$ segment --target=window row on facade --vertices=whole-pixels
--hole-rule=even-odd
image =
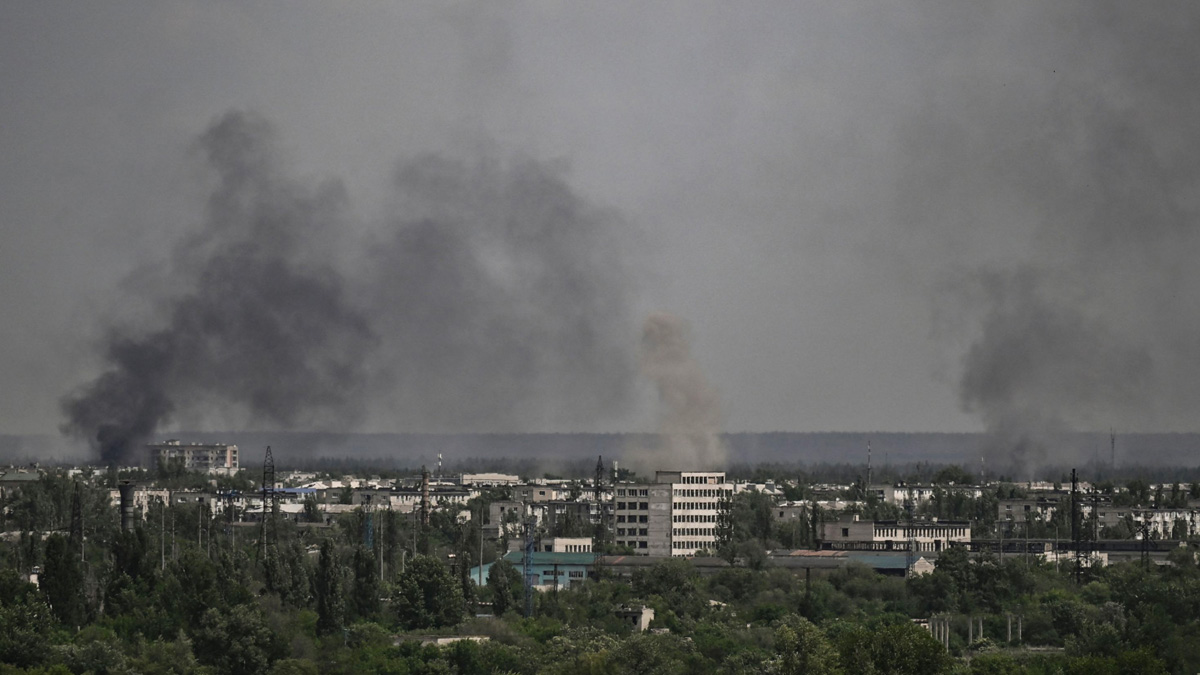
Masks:
[[[717,522],[718,516],[715,514],[680,514],[673,516],[673,522],[677,523],[688,522]]]

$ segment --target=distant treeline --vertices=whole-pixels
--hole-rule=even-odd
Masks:
[[[1134,473],[1148,477],[1162,473],[1162,480],[1185,479],[1176,469],[1200,467],[1200,433],[1118,434],[1116,441],[1116,468],[1114,472],[1108,433],[1067,433],[1017,460],[991,436],[982,433],[802,432],[726,433],[731,469],[747,474],[746,467],[767,464],[789,467],[844,466],[850,476],[866,465],[866,445],[871,442],[873,476],[882,480],[935,472],[939,466],[960,465],[976,476],[1057,480],[1077,466],[1089,481]],[[644,474],[653,468],[674,469],[669,459],[657,457],[658,440],[654,434],[545,433],[541,434],[436,434],[281,432],[173,432],[160,435],[189,442],[220,442],[237,444],[242,450],[242,466],[256,466],[265,447],[271,445],[277,468],[317,468],[327,470],[366,468],[410,470],[426,466],[433,472],[442,454],[444,475],[464,471],[504,471],[528,474],[592,475],[598,455],[610,471],[614,460]],[[0,460],[8,464],[35,461],[76,463],[90,460],[86,448],[71,440],[53,436],[0,435]]]

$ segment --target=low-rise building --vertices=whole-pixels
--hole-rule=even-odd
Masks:
[[[540,547],[543,552],[566,553],[592,553],[592,539],[588,537],[555,537],[553,538],[547,538],[542,540]]]
[[[521,480],[518,475],[498,473],[465,473],[460,475],[458,483],[464,486],[510,486],[520,484]]]
[[[938,492],[959,494],[978,499],[983,493],[983,487],[970,485],[940,484],[899,483],[894,485],[888,484],[872,484],[869,489],[880,501],[899,506],[916,506],[930,502]]]
[[[528,503],[537,503],[563,500],[568,495],[568,491],[560,486],[552,485],[546,485],[533,484],[517,486],[513,491],[513,495],[516,500]]]
[[[645,632],[649,627],[655,616],[655,612],[653,608],[640,605],[635,606],[622,606],[616,610],[615,615],[620,619],[629,624],[634,631],[639,632]]]
[[[0,472],[0,498],[6,497],[14,493],[24,486],[35,484],[40,480],[41,474],[37,469],[13,469]]]
[[[535,552],[531,556],[531,584],[538,590],[552,590],[556,588],[565,588],[576,582],[580,582],[588,578],[594,567],[597,556],[593,553]],[[478,584],[482,579],[485,584],[493,562],[470,568],[468,574],[473,583]],[[524,569],[524,551],[516,550],[504,554],[503,559],[509,562],[520,571]]]
[[[944,550],[953,545],[969,545],[971,538],[970,522],[926,521],[916,521],[908,522],[863,520],[854,514],[823,524],[822,544],[833,549],[887,551],[896,550],[931,551],[936,552]]]

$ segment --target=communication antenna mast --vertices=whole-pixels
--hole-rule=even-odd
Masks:
[[[598,505],[601,503],[601,492],[604,470],[602,456],[598,456],[597,463],[595,468],[594,487],[595,499]]]
[[[869,438],[867,441],[867,454],[866,477],[866,482],[864,496],[865,498],[865,492],[869,491],[872,483],[872,472],[871,459],[872,459],[871,444]]]
[[[1150,538],[1151,532],[1149,515],[1144,511],[1142,514],[1142,521],[1139,526],[1141,533],[1141,560],[1144,568],[1148,569],[1150,562]]]
[[[424,465],[422,469],[420,517],[422,527],[426,527],[429,525],[430,511],[429,488],[429,472]]]
[[[265,455],[261,490],[262,504],[262,516],[260,534],[260,541],[261,550],[265,559],[266,550],[268,545],[268,536],[273,537],[275,533],[274,520],[276,495],[275,486],[275,469],[271,447],[267,445]],[[267,520],[271,521],[269,526]]]
[[[1114,470],[1116,466],[1115,461],[1115,440],[1116,438],[1114,430],[1110,427],[1110,468]]]
[[[362,508],[363,514],[363,545],[366,550],[374,552],[374,538],[373,515],[372,495],[365,494],[363,500]]]

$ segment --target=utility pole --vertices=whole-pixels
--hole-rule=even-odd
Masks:
[[[71,519],[70,536],[72,543],[77,543],[79,546],[81,563],[85,562],[85,554],[83,530],[83,514],[81,485],[77,480],[74,484],[71,502]]]
[[[1078,480],[1077,471],[1073,469],[1071,475],[1071,514],[1072,540],[1075,551],[1075,579],[1077,584],[1081,583],[1082,571],[1082,540],[1081,513],[1079,498]]]
[[[525,547],[523,559],[523,568],[525,599],[525,615],[528,618],[533,616],[533,566],[534,541],[536,522],[532,515],[527,515],[525,522]]]

